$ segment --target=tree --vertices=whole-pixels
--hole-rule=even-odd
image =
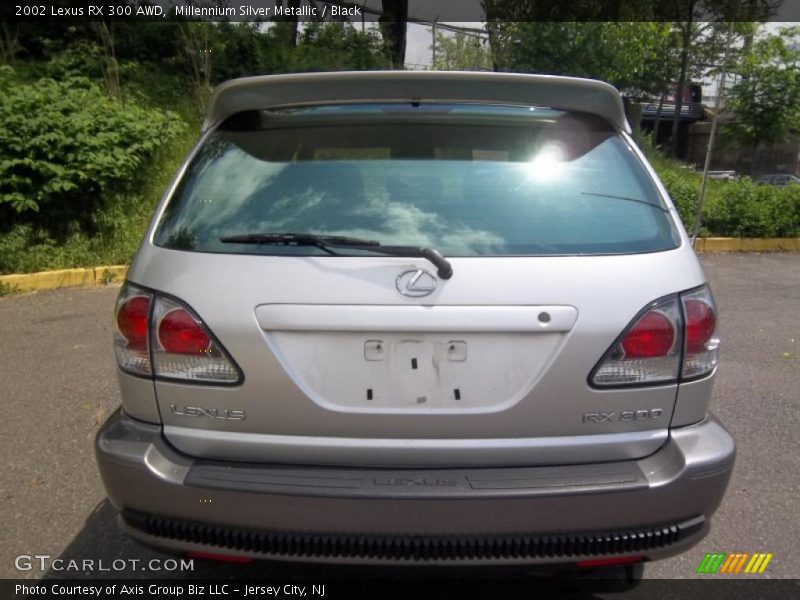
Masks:
[[[300,0],[286,0],[286,3],[282,0],[276,0],[276,7],[278,6],[290,9],[290,14],[285,17],[274,19],[277,21],[284,22],[289,24],[288,28],[285,28],[285,33],[287,36],[287,41],[291,47],[295,47],[297,44],[299,24],[299,18],[296,12],[300,5]]]
[[[103,73],[107,91],[110,97],[115,100],[122,100],[121,88],[119,74],[119,64],[116,58],[113,33],[106,20],[100,20],[97,24],[98,31],[102,45],[103,53]]]
[[[178,31],[181,42],[181,51],[192,82],[192,86],[197,104],[204,111],[208,99],[212,90],[212,76],[213,64],[212,59],[215,24],[203,21],[195,22],[183,21],[178,23]]]
[[[734,31],[739,39],[744,39],[744,47],[749,46],[748,38],[753,32],[753,21],[767,20],[774,13],[784,0],[748,0],[744,3],[739,0],[659,0],[656,9],[660,15],[673,19],[673,25],[678,32],[680,63],[672,129],[672,156],[678,156],[680,119],[686,85],[692,75],[697,77],[706,74],[703,68],[717,65],[726,45],[731,45],[728,23],[735,22]]]
[[[733,118],[724,128],[725,136],[743,145],[749,146],[755,151],[761,143],[782,141],[792,134],[800,131],[800,47],[797,41],[800,34],[800,27],[781,28],[778,33],[753,40],[745,54],[740,57],[733,69],[739,77],[729,92],[726,108]]]
[[[404,68],[406,47],[406,32],[408,13],[408,0],[382,0],[382,13],[378,20],[386,54],[390,59],[393,67],[399,69]]]
[[[265,37],[259,30],[260,22],[219,22],[211,32],[214,40],[210,46],[213,65],[211,69],[212,83],[216,84],[232,78],[262,74],[262,57],[264,53],[262,48]],[[288,41],[281,40],[282,45],[288,45]]]
[[[628,96],[637,99],[660,92],[673,75],[673,64],[671,48],[673,38],[669,24],[655,22],[515,22],[511,23],[495,23],[492,37],[494,61],[502,70],[519,71],[593,78],[610,82]]]
[[[678,19],[672,23],[678,42],[679,69],[675,91],[675,106],[673,118],[671,140],[671,155],[677,158],[679,151],[679,132],[685,92],[687,83],[693,79],[702,77],[708,68],[717,64],[725,46],[730,40],[728,23],[717,20],[721,15],[722,5],[717,6],[713,1],[704,3],[699,0],[676,1],[674,16]]]
[[[662,94],[677,80],[672,152],[677,155],[678,139],[684,92],[688,82],[706,75],[719,64],[728,28],[726,22],[736,22],[737,47],[743,45],[739,42],[752,28],[750,21],[768,20],[783,0],[656,0],[644,3],[638,0],[620,0],[616,2],[541,2],[534,0],[483,0],[495,68],[499,70],[522,70],[598,78],[611,82],[630,98]]]
[[[307,22],[298,39],[298,43],[291,56],[289,67],[291,71],[346,70],[362,70],[384,68],[390,66],[383,50],[383,43],[376,29],[369,28],[362,32],[349,22]]]
[[[492,68],[492,62],[491,53],[485,41],[475,35],[459,31],[449,34],[439,30],[435,30],[434,44],[430,48],[434,51],[432,68],[439,70],[461,70],[488,69]]]
[[[0,62],[8,64],[12,63],[16,56],[21,51],[21,46],[19,42],[19,34],[18,27],[9,23],[4,22],[0,22]]]

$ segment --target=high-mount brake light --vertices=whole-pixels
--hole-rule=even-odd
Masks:
[[[637,315],[595,368],[589,382],[596,387],[607,387],[667,384],[703,376],[711,372],[716,365],[719,340],[715,337],[716,319],[716,310],[712,296],[707,286],[658,301]]]
[[[115,352],[120,368],[127,373],[159,379],[169,379],[221,384],[238,384],[241,380],[241,372],[224,349],[215,339],[201,319],[187,306],[175,299],[165,297],[157,292],[146,291],[126,282],[117,301],[116,316],[117,330],[114,337]]]

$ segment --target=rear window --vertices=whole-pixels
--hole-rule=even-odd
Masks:
[[[446,256],[565,255],[651,252],[676,248],[679,240],[670,215],[653,182],[625,140],[604,120],[590,115],[536,107],[409,105],[309,107],[237,114],[209,136],[188,167],[157,228],[154,243],[169,248],[206,252],[262,254],[324,254],[316,247],[222,243],[219,238],[244,233],[308,233],[359,237],[394,245],[432,246]],[[369,250],[337,248],[336,254],[367,255]]]

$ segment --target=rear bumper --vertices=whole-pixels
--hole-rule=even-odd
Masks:
[[[672,430],[669,441],[654,455],[635,461],[569,466],[426,470],[292,467],[286,466],[198,460],[177,452],[163,438],[160,426],[138,422],[117,411],[98,433],[96,445],[97,462],[110,500],[121,513],[121,525],[127,533],[145,543],[177,550],[191,550],[280,559],[370,563],[514,564],[561,563],[617,555],[638,555],[653,560],[680,553],[698,542],[708,530],[709,518],[720,504],[731,473],[735,451],[731,435],[712,417],[696,425]]]

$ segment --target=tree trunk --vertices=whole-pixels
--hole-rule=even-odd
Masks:
[[[408,0],[382,0],[382,13],[378,20],[386,53],[391,61],[393,68],[400,69],[404,68],[406,45],[406,32],[408,12]]]
[[[290,44],[293,48],[297,46],[298,31],[298,17],[295,11],[299,8],[300,4],[300,0],[289,0],[289,6],[293,9],[293,13],[290,17],[290,36],[289,40]]]
[[[432,38],[431,50],[432,52],[432,60],[431,62],[433,70],[437,68],[437,42],[436,38],[437,34],[437,26],[436,21],[434,21],[431,28]]]
[[[21,48],[18,41],[18,27],[12,26],[4,22],[0,24],[0,61],[7,64],[11,64],[14,60]]]
[[[663,106],[666,94],[666,91],[662,91],[660,95],[659,102],[657,109],[653,129],[653,146],[657,148],[658,146],[658,137],[663,109]]]
[[[745,12],[743,21],[752,23],[763,20],[768,16],[760,9],[759,0],[749,0],[746,4]],[[749,53],[754,41],[755,35],[755,30],[754,30],[744,35],[741,51],[742,56],[745,56]],[[746,75],[741,77],[746,80]]]
[[[104,56],[102,66],[103,75],[109,97],[117,101],[121,101],[121,90],[118,65],[115,54],[114,40],[112,32],[105,20],[100,20],[97,25],[101,41]]]
[[[634,136],[638,136],[641,130],[641,124],[643,109],[642,103],[633,101],[626,98],[624,104],[625,112]]]
[[[493,71],[498,72],[503,69],[502,61],[499,56],[500,50],[497,32],[498,16],[498,12],[493,1],[484,0],[483,4],[485,9],[486,24],[485,24],[488,35],[488,41]]]
[[[676,92],[675,105],[675,112],[672,127],[672,138],[671,153],[673,157],[677,158],[679,146],[679,133],[680,119],[683,106],[683,98],[685,91],[688,67],[690,52],[693,18],[693,2],[692,9],[689,13],[689,19],[684,25],[684,30],[682,38],[681,61],[681,66],[680,75]]]

